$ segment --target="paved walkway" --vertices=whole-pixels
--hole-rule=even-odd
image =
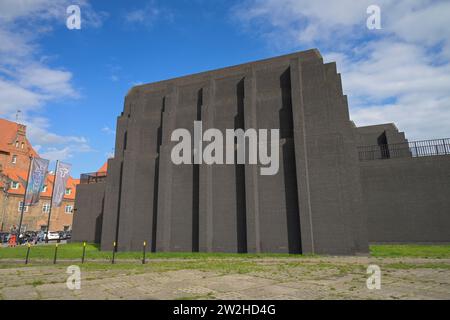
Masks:
[[[276,259],[251,259],[188,260],[184,259],[151,261],[143,267],[137,262],[131,263],[122,261],[113,266],[105,264],[90,264],[81,266],[81,290],[69,290],[66,285],[68,264],[23,266],[15,263],[0,261],[0,298],[5,299],[450,299],[450,259],[371,259],[363,257],[330,257],[328,258]],[[380,266],[382,273],[381,290],[369,290],[366,285],[367,273],[367,266],[374,263]]]

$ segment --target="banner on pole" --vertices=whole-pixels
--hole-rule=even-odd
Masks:
[[[47,172],[48,170],[49,160],[38,158],[33,158],[29,174],[27,190],[26,189],[25,206],[31,206],[37,204],[39,201],[41,192],[46,180]]]
[[[66,186],[68,180],[70,176],[71,165],[62,162],[58,162],[57,169],[56,169],[53,193],[52,206],[56,207],[60,207],[65,194]]]

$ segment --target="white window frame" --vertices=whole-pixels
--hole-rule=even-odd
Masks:
[[[11,162],[13,163],[11,164],[16,164],[17,162],[17,155],[13,155],[12,158]]]
[[[74,209],[73,205],[66,205],[64,210],[66,214],[71,214],[73,213],[73,209]]]
[[[15,190],[19,189],[19,182],[13,181],[11,183],[11,189]]]
[[[42,191],[40,192],[45,193],[47,190],[48,186],[46,185],[44,185]]]
[[[42,212],[45,213],[49,213],[50,211],[50,203],[47,202],[43,204],[42,208]]]
[[[66,188],[65,193],[65,195],[71,195],[72,191],[72,189],[70,188]]]
[[[23,203],[23,201],[20,201],[18,207],[18,212],[21,212]],[[24,211],[24,212],[28,212],[29,206],[25,206]]]

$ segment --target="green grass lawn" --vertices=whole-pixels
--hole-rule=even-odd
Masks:
[[[370,252],[371,256],[376,257],[405,257],[428,258],[450,258],[450,245],[414,245],[370,245]]]
[[[406,257],[429,258],[450,258],[450,245],[372,245],[370,248],[370,254],[374,257]],[[266,258],[270,257],[277,258],[285,258],[294,257],[298,258],[305,257],[312,257],[308,255],[270,254],[238,254],[216,253],[153,253],[147,252],[146,259],[162,259],[166,258],[189,259],[202,259],[213,258],[217,259],[226,258]],[[68,244],[60,244],[58,247],[58,259],[74,260],[81,259],[83,248],[82,243],[72,243]],[[32,246],[30,250],[30,262],[34,259],[41,260],[52,260],[54,255],[55,245],[42,245],[40,246]],[[112,252],[108,251],[100,251],[98,245],[91,244],[87,244],[85,260],[112,260]],[[27,248],[26,246],[11,248],[0,248],[0,259],[25,259]],[[142,252],[120,252],[115,254],[117,260],[125,259],[130,260],[134,259],[138,260],[142,259]]]
[[[178,253],[174,252],[166,253],[165,252],[153,253],[147,251],[146,255],[146,259],[156,259],[173,258],[182,259],[231,258],[258,258],[267,257],[284,258],[295,257],[299,258],[304,257],[311,257],[311,255],[272,254],[245,254],[223,253]],[[81,259],[83,250],[83,243],[72,243],[68,244],[58,244],[58,259]],[[55,245],[41,245],[37,246],[31,246],[29,260],[38,259],[40,260],[53,259],[55,250]],[[94,244],[86,244],[85,260],[112,260],[112,251],[100,251],[98,245]],[[0,249],[0,259],[25,259],[27,250],[27,246],[19,246],[21,247],[9,248],[5,247]],[[132,260],[130,259],[142,260],[143,251],[139,252],[118,252],[115,256],[116,260],[125,259]]]

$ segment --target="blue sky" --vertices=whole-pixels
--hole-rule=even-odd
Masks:
[[[133,85],[155,81],[316,47],[322,52],[326,61],[337,61],[343,79],[344,91],[348,95],[352,119],[359,125],[393,122],[412,139],[438,138],[450,135],[450,32],[447,23],[450,12],[450,2],[426,0],[372,1],[352,1],[258,0],[232,1],[218,0],[140,1],[12,0],[0,0],[0,116],[15,120],[16,110],[21,110],[20,120],[28,125],[30,139],[42,157],[64,160],[74,165],[74,175],[97,170],[112,152],[116,118],[122,110],[124,96]],[[66,7],[77,3],[81,8],[82,30],[69,30],[66,26]],[[381,7],[382,30],[367,30],[367,6],[377,4]]]

